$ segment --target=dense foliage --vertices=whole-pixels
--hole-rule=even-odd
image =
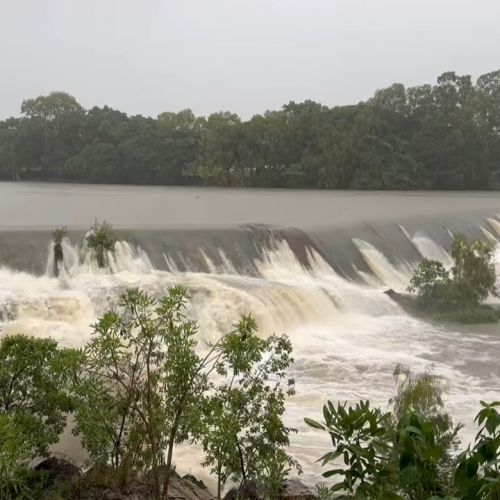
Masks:
[[[49,446],[58,442],[59,436],[66,424],[66,414],[73,409],[73,400],[71,396],[70,383],[79,357],[76,351],[68,349],[60,349],[54,340],[32,338],[19,335],[4,337],[0,343],[0,498],[16,497],[25,488],[26,467],[33,458],[48,455]]]
[[[276,498],[290,469],[297,464],[286,453],[291,430],[282,423],[286,396],[294,393],[294,381],[285,375],[292,362],[290,340],[285,336],[273,336],[261,340],[256,334],[256,324],[252,317],[243,317],[233,330],[205,349],[198,345],[196,323],[185,316],[187,295],[185,289],[175,286],[162,298],[156,299],[137,289],[127,290],[121,297],[119,307],[104,314],[93,327],[92,337],[82,350],[60,349],[53,340],[8,335],[0,340],[0,498],[30,498],[30,482],[36,481],[35,473],[27,471],[30,460],[47,454],[49,445],[56,443],[66,423],[66,415],[71,412],[74,422],[73,434],[80,436],[90,458],[89,466],[95,471],[104,471],[105,476],[119,488],[139,479],[150,488],[152,498],[166,499],[174,467],[174,446],[183,442],[200,443],[205,451],[205,464],[218,479],[220,498],[225,481],[230,478],[238,484],[251,481],[267,497]],[[67,485],[67,496],[60,498],[72,498],[71,485]]]
[[[453,426],[451,419],[444,411],[442,396],[444,388],[439,378],[427,373],[414,377],[406,370],[397,369],[396,376],[404,375],[399,384],[397,396],[392,402],[392,411],[385,412],[378,408],[372,408],[368,401],[361,401],[352,406],[328,402],[323,409],[324,422],[306,419],[306,423],[313,428],[328,432],[334,449],[326,454],[319,460],[330,467],[322,476],[333,479],[333,485],[325,485],[320,488],[320,496],[326,499],[335,498],[352,499],[356,498],[414,500],[460,499],[465,500],[500,499],[500,474],[498,466],[500,459],[500,414],[497,409],[500,402],[489,404],[481,402],[482,408],[475,420],[480,427],[473,446],[454,458],[452,453],[458,448],[457,432],[460,426]]]
[[[484,303],[488,296],[497,294],[496,289],[496,273],[493,261],[493,247],[479,240],[469,241],[461,235],[456,235],[453,240],[451,254],[454,263],[451,269],[447,269],[438,261],[423,259],[412,276],[408,291],[417,295],[416,307],[421,311],[430,314],[443,314],[445,318],[454,319],[466,322],[496,322],[500,316],[499,311],[493,307]]]
[[[183,185],[302,187],[369,189],[496,189],[500,187],[500,70],[480,76],[474,83],[470,76],[447,72],[438,77],[436,84],[405,88],[399,83],[378,91],[371,99],[355,105],[330,108],[311,101],[300,103],[291,102],[278,111],[269,111],[243,122],[237,115],[227,112],[214,113],[207,117],[197,117],[189,110],[160,113],[156,119],[139,116],[129,116],[108,107],[85,109],[70,95],[59,91],[22,102],[21,118],[11,118],[0,122],[0,179],[55,180],[86,182]]]

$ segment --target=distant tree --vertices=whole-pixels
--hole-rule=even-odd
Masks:
[[[475,83],[470,76],[450,71],[439,75],[436,83],[410,87],[397,83],[376,91],[372,98],[354,105],[329,108],[313,101],[289,102],[279,110],[269,111],[245,121],[231,112],[214,113],[207,117],[197,117],[188,109],[177,112],[163,112],[155,119],[138,115],[131,116],[107,107],[84,110],[74,97],[64,92],[56,92],[23,101],[20,119],[11,118],[0,123],[0,177],[4,179],[60,179],[84,182],[150,184],[290,187],[295,188],[374,189],[498,189],[500,185],[500,70],[481,75]]]

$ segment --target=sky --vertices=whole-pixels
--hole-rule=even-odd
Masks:
[[[86,108],[107,105],[128,113],[155,116],[162,112],[190,108],[199,116],[222,110],[235,111],[245,119],[269,109],[277,109],[289,101],[314,100],[330,106],[356,103],[371,96],[375,90],[399,81],[407,86],[434,82],[439,74],[451,70],[475,76],[500,68],[500,0],[0,0],[0,119],[19,114],[22,100],[58,90],[69,92]]]

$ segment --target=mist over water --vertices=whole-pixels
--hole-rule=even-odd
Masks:
[[[174,283],[186,286],[192,297],[188,313],[199,322],[202,348],[230,329],[241,314],[253,313],[260,326],[259,334],[287,333],[292,340],[296,360],[290,375],[296,379],[298,393],[287,404],[286,421],[301,431],[292,437],[291,451],[304,467],[306,481],[317,478],[321,469],[315,462],[330,444],[324,435],[304,426],[302,417],[320,418],[322,404],[328,399],[354,402],[362,398],[385,406],[394,392],[393,369],[401,362],[416,372],[429,369],[448,378],[447,406],[456,419],[466,425],[461,435],[467,443],[474,435],[473,417],[478,409],[480,399],[491,400],[500,398],[500,333],[497,325],[487,327],[436,325],[410,317],[383,292],[389,288],[404,292],[416,263],[423,257],[439,259],[447,266],[452,265],[448,250],[453,233],[460,232],[494,242],[500,237],[500,221],[490,198],[489,205],[453,214],[449,207],[434,216],[418,217],[418,207],[413,209],[413,217],[375,216],[376,224],[361,223],[354,215],[352,225],[333,223],[294,229],[265,224],[206,229],[189,229],[121,230],[114,254],[109,254],[110,270],[100,270],[83,243],[84,230],[71,230],[63,244],[64,260],[59,266],[59,277],[55,277],[50,232],[18,229],[0,232],[0,255],[13,254],[0,269],[0,336],[14,332],[53,337],[63,345],[82,346],[90,336],[90,325],[101,313],[117,304],[118,294],[127,287],[139,286],[156,295],[164,294]],[[179,449],[177,463],[180,471],[191,471],[202,477],[196,450]],[[496,253],[497,274],[500,278],[500,249]],[[348,206],[354,207],[359,201],[354,194]],[[377,195],[383,205],[386,194]],[[60,226],[58,218],[51,227]]]

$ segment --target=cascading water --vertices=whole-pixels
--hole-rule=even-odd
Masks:
[[[306,239],[283,236],[282,232],[270,230],[264,233],[257,231],[249,235],[256,249],[241,259],[242,245],[236,253],[233,246],[198,246],[189,254],[163,246],[155,258],[138,242],[119,240],[108,257],[109,269],[99,269],[89,250],[65,238],[62,244],[64,259],[58,265],[58,277],[54,275],[53,247],[49,244],[45,275],[37,275],[0,267],[0,330],[2,335],[14,332],[53,337],[64,345],[82,345],[89,337],[91,324],[102,312],[116,305],[118,293],[127,287],[138,286],[158,296],[175,284],[186,285],[192,297],[188,313],[199,322],[201,344],[213,341],[223,332],[229,330],[240,314],[251,313],[258,319],[261,335],[287,332],[292,339],[296,361],[291,373],[297,382],[297,395],[287,403],[286,421],[301,431],[292,437],[291,451],[304,467],[306,480],[317,479],[321,467],[315,462],[329,445],[327,438],[303,425],[303,416],[317,418],[326,399],[354,401],[363,398],[385,406],[394,389],[392,374],[397,363],[403,363],[416,372],[431,367],[449,381],[448,407],[457,420],[466,424],[462,436],[467,442],[474,435],[473,418],[480,399],[498,399],[500,394],[500,370],[497,362],[500,351],[500,336],[497,329],[441,327],[410,317],[383,293],[387,288],[405,291],[416,259],[384,254],[370,238],[352,237],[350,243],[364,267],[352,264],[352,278],[335,267],[336,253],[328,254]],[[434,240],[422,229],[415,231],[396,226],[393,233],[404,239],[416,256],[440,259],[448,267],[451,262],[443,242]],[[179,469],[188,469],[203,478],[204,473],[194,466],[193,450],[180,449],[177,460]],[[500,222],[492,217],[486,223],[499,235]],[[478,226],[488,239],[497,241],[495,234]],[[500,253],[497,249],[497,268],[500,273]],[[241,260],[249,261],[244,269]]]

